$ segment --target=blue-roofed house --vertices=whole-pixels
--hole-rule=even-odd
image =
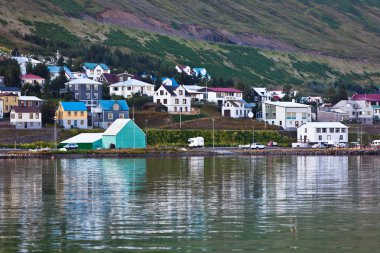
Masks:
[[[60,66],[48,66],[48,70],[50,74],[51,80],[53,80],[58,77],[60,72],[61,68]],[[70,80],[74,79],[76,78],[71,71],[67,66],[62,67],[64,68],[65,74],[67,79]]]
[[[92,79],[96,81],[104,74],[108,74],[111,73],[110,69],[106,64],[102,63],[95,63],[85,62],[83,65],[83,69],[88,78]]]
[[[129,117],[129,107],[125,100],[100,100],[96,108],[93,109],[94,125],[94,126],[99,127],[106,129],[107,128],[117,119],[128,119]]]
[[[56,120],[59,126],[68,129],[75,128],[86,129],[88,126],[87,114],[87,110],[86,106],[84,102],[59,102],[59,105],[56,111]]]
[[[178,87],[179,85],[175,79],[174,78],[162,77],[162,84],[166,86],[169,86]]]
[[[211,78],[208,74],[206,69],[204,68],[193,68],[193,72],[196,77],[205,78],[210,79]]]

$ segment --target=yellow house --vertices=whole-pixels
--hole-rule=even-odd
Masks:
[[[59,105],[57,110],[56,111],[56,119],[59,125],[59,126],[63,127],[67,129],[75,128],[86,129],[88,125],[87,113],[87,109],[84,102],[59,102]]]
[[[3,113],[6,114],[11,112],[12,107],[17,106],[18,106],[18,97],[16,94],[10,93],[0,93],[0,97],[3,101]]]

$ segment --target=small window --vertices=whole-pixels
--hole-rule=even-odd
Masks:
[[[114,104],[113,106],[113,110],[117,110],[115,111],[119,110],[119,105],[118,104]]]
[[[318,138],[321,142],[322,139],[322,135],[319,135]]]
[[[122,113],[120,113],[119,116],[120,119],[124,119],[125,117],[126,116]]]
[[[68,125],[71,125],[71,120],[68,120]]]
[[[75,85],[75,90],[79,90],[79,85]]]
[[[340,128],[336,128],[335,131],[336,133],[340,133]]]
[[[341,133],[345,133],[346,131],[346,129],[345,128],[341,128]]]
[[[78,112],[76,110],[74,113],[74,116],[77,116],[78,114]]]
[[[322,133],[327,133],[327,128],[322,128]]]
[[[36,113],[35,118],[38,119],[39,119],[39,113]]]
[[[160,90],[160,95],[164,95],[164,91],[162,90]]]
[[[307,128],[305,126],[304,132],[307,133]]]
[[[89,99],[91,98],[91,94],[90,93],[86,93],[86,98]]]
[[[321,128],[317,128],[316,131],[317,133],[321,133]]]
[[[86,86],[86,90],[90,90],[90,85],[88,83]]]
[[[334,133],[334,128],[330,128],[329,131],[330,133]]]
[[[179,99],[175,99],[175,104],[179,104]]]
[[[113,118],[113,113],[108,113],[108,119],[112,120]]]
[[[98,90],[98,85],[94,85],[94,90]]]
[[[166,104],[167,104],[167,99],[164,99],[163,103]]]
[[[68,111],[68,116],[71,116],[71,111]]]
[[[183,99],[183,104],[186,104],[186,99]]]
[[[80,120],[80,125],[84,125],[84,120]]]
[[[82,116],[84,116],[84,112],[82,110],[81,115]]]
[[[183,95],[183,90],[179,90],[179,95]]]
[[[22,114],[20,113],[18,113],[18,119],[22,119]]]

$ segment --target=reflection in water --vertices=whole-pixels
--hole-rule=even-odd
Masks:
[[[378,242],[380,215],[380,158],[374,157],[286,157],[174,157],[139,159],[73,159],[51,160],[0,160],[0,251],[61,251],[65,252],[94,250],[107,251],[115,250],[148,251],[240,251],[266,250],[272,252],[286,252],[298,249],[303,252],[353,252],[374,251],[380,246]]]

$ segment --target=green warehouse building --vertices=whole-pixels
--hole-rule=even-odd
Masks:
[[[83,150],[95,150],[99,148],[102,148],[102,133],[82,133],[80,134],[75,136],[64,141],[60,143],[60,147],[62,147],[67,144],[72,143],[74,143],[78,145],[78,149]]]
[[[103,148],[107,149],[112,147],[117,148],[147,148],[146,136],[144,132],[130,119],[118,119],[113,122],[110,126],[103,134],[102,140],[103,144]]]

